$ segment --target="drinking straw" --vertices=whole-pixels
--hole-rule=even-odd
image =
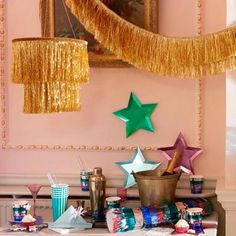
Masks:
[[[86,170],[86,165],[82,157],[79,156],[78,159],[78,163],[81,171],[82,170]]]
[[[51,186],[55,185],[55,175],[50,174],[52,173],[47,173],[47,176],[49,181],[51,185]]]
[[[53,179],[54,184],[56,184],[57,183],[57,179],[55,175],[56,174],[51,174]]]

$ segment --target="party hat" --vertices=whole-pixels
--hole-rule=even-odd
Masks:
[[[48,224],[48,228],[52,229],[59,228],[68,228],[66,229],[73,228],[92,228],[92,224],[83,219],[83,218],[76,209],[72,206],[70,206],[55,222],[51,223]]]

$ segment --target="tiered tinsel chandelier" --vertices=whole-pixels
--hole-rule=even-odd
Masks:
[[[13,40],[13,58],[11,79],[13,83],[24,84],[24,106],[23,111],[26,113],[42,113],[63,112],[80,111],[80,83],[85,83],[89,81],[89,70],[87,46],[87,42],[83,40],[64,38],[19,38]]]
[[[12,82],[22,84],[24,84],[24,113],[42,113],[61,112],[76,111],[80,110],[80,83],[88,82],[88,74],[89,70],[87,48],[87,42],[82,40],[61,38],[21,38],[13,40],[13,55],[12,78]]]

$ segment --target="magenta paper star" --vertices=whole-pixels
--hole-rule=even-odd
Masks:
[[[194,174],[193,165],[193,161],[203,150],[200,148],[192,147],[188,147],[183,135],[181,132],[175,142],[174,146],[161,148],[157,149],[160,150],[162,154],[168,161],[172,159],[173,156],[176,151],[180,153],[181,154],[181,158],[177,164],[175,170],[179,170],[179,169],[188,174]]]

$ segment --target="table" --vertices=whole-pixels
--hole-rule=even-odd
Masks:
[[[83,230],[77,231],[75,230],[70,232],[68,231],[62,231],[62,233],[67,235],[70,236],[74,236],[78,235],[79,236],[83,235],[94,236],[112,236],[116,235],[121,236],[146,236],[150,235],[157,236],[164,235],[166,236],[171,234],[161,234],[156,231],[155,232],[155,228],[151,229],[145,230],[135,230],[122,233],[113,234],[109,233],[107,229],[99,229]],[[58,233],[48,229],[45,229],[37,233],[33,233],[33,235],[43,236],[45,235],[50,236],[61,235]],[[0,236],[20,236],[28,234],[28,235],[31,233],[21,232],[7,232],[1,231],[4,229],[0,229]],[[199,234],[199,236],[216,236],[217,234],[217,229],[215,228],[209,228],[204,230],[205,234]],[[178,234],[178,236],[189,236],[193,234],[191,234]]]
[[[158,228],[146,229],[138,230],[134,230],[123,233],[112,234],[108,232],[108,229],[100,228],[92,228],[94,229],[80,230],[76,229],[68,230],[60,230],[60,232],[67,235],[68,236],[86,236],[84,235],[93,236],[115,236],[113,235],[122,236],[159,236],[163,235],[167,236],[171,234],[161,234],[157,232]],[[199,236],[216,236],[217,234],[218,218],[217,212],[213,212],[210,216],[206,217],[204,217],[203,222],[203,224],[209,227],[204,229],[205,234],[199,234]],[[24,235],[29,234],[25,232],[5,232],[5,231],[7,227],[2,227],[4,228],[0,228],[0,236],[20,236]],[[53,236],[60,235],[60,233],[53,231],[49,229],[43,229],[43,230],[37,233],[33,233],[33,235],[42,236]],[[189,236],[193,234],[191,234],[178,234],[178,236]],[[173,233],[172,236],[174,235]]]

